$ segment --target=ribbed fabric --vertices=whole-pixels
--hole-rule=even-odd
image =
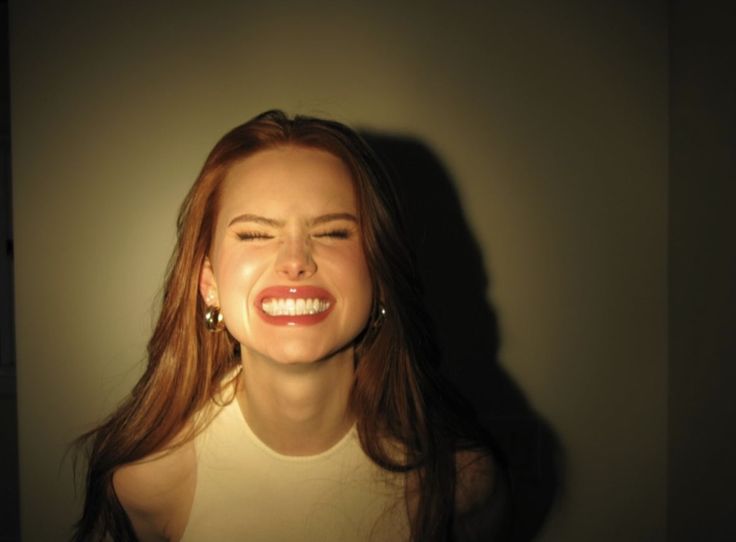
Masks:
[[[269,448],[252,432],[242,414],[237,400],[233,400],[220,411],[208,427],[195,441],[198,460],[196,490],[188,525],[182,540],[186,542],[316,542],[405,541],[409,539],[409,528],[405,502],[403,477],[384,471],[372,463],[361,449],[356,429],[351,429],[333,448],[314,456],[302,457],[284,456]]]

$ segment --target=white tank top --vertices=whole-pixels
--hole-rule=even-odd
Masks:
[[[291,542],[334,542],[372,541],[379,542],[408,541],[410,533],[404,493],[404,476],[385,471],[373,463],[362,450],[354,427],[332,448],[315,456],[299,457],[281,455],[269,448],[253,433],[243,416],[237,401],[233,400],[221,409],[211,423],[195,440],[197,459],[197,476],[196,489],[188,524],[182,540],[186,542]]]

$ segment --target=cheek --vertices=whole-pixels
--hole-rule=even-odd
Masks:
[[[351,306],[351,312],[355,318],[361,319],[367,321],[370,315],[373,299],[372,279],[362,251],[357,250],[352,253],[348,254],[343,262],[341,267],[342,271],[341,275],[345,281],[345,294],[349,301]]]
[[[240,330],[249,327],[248,308],[255,295],[255,286],[265,267],[265,263],[258,258],[251,255],[242,254],[221,260],[216,271],[219,299],[226,326],[235,334]]]

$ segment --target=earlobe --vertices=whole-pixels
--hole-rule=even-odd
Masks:
[[[217,286],[213,270],[209,258],[205,257],[199,276],[199,290],[206,306],[220,306],[219,299],[217,292]]]

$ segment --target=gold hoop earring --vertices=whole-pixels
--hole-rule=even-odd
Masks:
[[[386,318],[387,312],[385,306],[379,302],[377,306],[377,310],[372,319],[371,328],[375,330],[379,329]]]
[[[204,319],[205,325],[208,331],[214,333],[221,331],[225,328],[224,319],[219,307],[213,306],[208,306],[205,311],[204,315]]]

